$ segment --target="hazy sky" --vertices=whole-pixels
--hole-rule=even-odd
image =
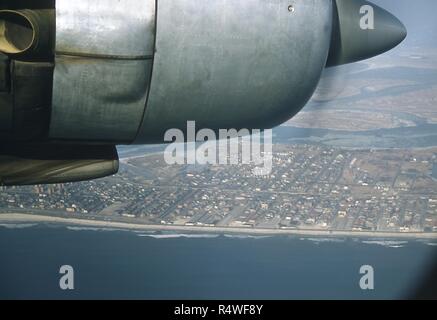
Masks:
[[[410,46],[437,47],[437,21],[436,17],[437,9],[437,0],[369,0],[372,2],[386,9],[395,15],[404,23],[408,30],[408,37],[401,46]]]

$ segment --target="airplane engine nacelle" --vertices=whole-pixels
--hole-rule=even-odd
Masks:
[[[85,0],[57,0],[56,5],[56,49],[51,123],[49,136],[53,139],[131,143],[163,142],[165,131],[172,128],[185,129],[187,120],[195,120],[199,127],[215,129],[224,128],[269,128],[288,120],[301,109],[311,96],[317,85],[328,56],[332,22],[332,4],[330,0],[207,0],[109,0],[105,1]]]
[[[405,38],[405,29],[400,22],[386,11],[364,0],[104,0],[41,0],[46,6],[34,6],[40,1],[20,0],[21,8],[14,8],[14,1],[6,8],[0,8],[0,51],[7,55],[8,59],[0,58],[0,100],[3,106],[0,115],[0,137],[54,141],[71,141],[77,143],[122,144],[163,142],[165,131],[173,128],[186,129],[186,121],[196,121],[198,127],[214,129],[244,128],[257,129],[271,128],[289,119],[299,112],[312,95],[319,81],[323,68],[364,59],[388,50]],[[374,8],[375,30],[362,30],[361,20],[364,7]]]
[[[262,129],[271,128],[288,120],[300,111],[315,91],[324,68],[365,59],[391,49],[406,37],[405,27],[388,12],[364,0],[84,0],[9,0],[0,10],[0,143],[7,146],[8,156],[22,158],[18,151],[23,143],[42,144],[56,150],[56,145],[93,145],[98,146],[124,144],[162,143],[167,130],[176,128],[186,131],[187,121],[196,121],[196,128],[223,129]],[[372,28],[362,28],[363,7],[372,9]],[[48,174],[52,176],[53,163],[50,158]],[[109,168],[115,157],[109,152]],[[81,160],[89,161],[85,154]]]
[[[186,127],[187,120],[195,120],[199,126],[215,129],[222,128],[269,128],[289,119],[301,109],[315,90],[328,55],[332,21],[332,5],[330,0],[248,0],[242,1],[224,0],[104,0],[57,0],[53,12],[56,18],[53,28],[56,40],[53,52],[53,79],[44,79],[45,90],[38,88],[38,92],[47,92],[51,97],[50,103],[39,104],[31,109],[41,111],[45,118],[36,124],[40,132],[27,129],[28,124],[16,124],[13,115],[6,128],[14,128],[9,136],[34,139],[43,137],[47,140],[118,144],[162,142],[167,129]],[[34,38],[39,28],[32,16],[38,17],[37,10],[21,10],[9,18],[9,11],[4,13],[5,25],[9,26],[3,37],[3,53],[20,62],[10,61],[8,66],[24,62],[38,43]],[[32,58],[32,69],[41,67],[41,61]],[[39,21],[44,30],[51,23],[48,19]],[[14,103],[9,115],[24,107]],[[8,98],[15,100],[19,92],[9,92]],[[30,113],[30,124],[35,117]]]

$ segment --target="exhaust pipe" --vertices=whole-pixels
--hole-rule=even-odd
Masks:
[[[0,10],[0,52],[12,56],[24,56],[34,58],[45,57],[53,54],[54,50],[55,20],[55,13],[53,9],[30,10]]]

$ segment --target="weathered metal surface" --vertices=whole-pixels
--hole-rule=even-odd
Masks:
[[[0,185],[17,185],[40,184],[63,183],[94,179],[114,174],[118,171],[119,165],[117,152],[115,146],[85,146],[63,145],[43,145],[16,144],[12,145],[0,145]]]
[[[134,61],[94,59],[66,56],[58,56],[56,62],[53,93],[53,99],[50,138],[90,142],[94,141],[117,142],[129,142],[133,140],[140,124],[144,111],[152,63],[151,59]]]
[[[90,142],[99,141],[114,143],[125,143],[133,140],[139,128],[144,112],[151,74],[155,27],[155,0],[57,0],[56,7],[57,28],[56,33],[56,49],[52,112],[50,131],[50,138]]]
[[[155,29],[155,0],[56,0],[56,48],[57,52],[65,53],[95,55],[129,57],[134,58],[149,57],[153,56]]]
[[[142,127],[135,143],[162,142],[166,130],[172,128],[185,129],[187,120],[196,120],[199,128],[269,128],[289,119],[301,109],[314,92],[327,59],[331,35],[332,19],[332,2],[328,0],[247,0],[242,1],[228,0],[159,0],[157,11],[157,31],[155,59],[150,94]]]

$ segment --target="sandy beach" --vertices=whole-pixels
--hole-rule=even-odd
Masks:
[[[16,223],[49,223],[69,225],[89,227],[108,228],[124,229],[142,231],[188,232],[224,234],[271,235],[290,235],[305,236],[328,237],[344,237],[387,238],[437,239],[437,233],[399,232],[382,232],[350,231],[309,230],[295,229],[260,229],[246,228],[224,227],[184,226],[170,225],[152,225],[95,220],[80,219],[74,218],[64,218],[51,216],[17,213],[8,213],[4,214],[0,214],[0,224]]]

